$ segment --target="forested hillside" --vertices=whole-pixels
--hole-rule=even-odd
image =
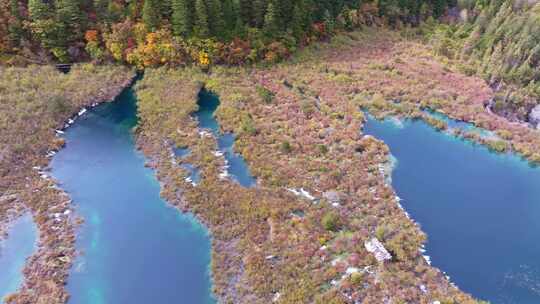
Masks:
[[[447,8],[455,5],[455,0],[321,0],[149,0],[0,0],[0,61],[14,64],[30,62],[69,62],[93,60],[98,61],[117,61],[144,67],[166,64],[177,65],[196,62],[203,66],[213,63],[236,64],[261,61],[273,62],[289,56],[296,48],[317,40],[324,40],[337,31],[350,29],[365,24],[370,25],[374,23],[395,26],[403,24],[416,24],[431,16],[437,18],[444,14]]]
[[[519,1],[497,0],[495,1],[469,1],[462,6],[461,16],[466,22],[455,25],[438,25],[434,32],[430,34],[430,40],[439,54],[465,62],[462,66],[465,72],[478,74],[488,81],[497,92],[497,96],[489,106],[495,112],[513,120],[528,121],[534,125],[538,123],[530,114],[532,108],[537,105],[540,94],[540,4],[535,1]]]

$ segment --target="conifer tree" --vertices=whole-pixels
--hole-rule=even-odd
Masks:
[[[330,34],[334,32],[335,28],[335,21],[329,10],[326,10],[324,14],[324,22],[327,33]]]
[[[28,5],[28,9],[30,21],[30,27],[33,34],[36,39],[47,49],[52,48],[55,44],[55,38],[57,31],[56,23],[53,17],[54,17],[52,7],[47,3],[45,3],[41,0],[29,0]]]
[[[219,38],[223,38],[225,30],[225,23],[222,4],[220,0],[209,0],[209,5],[208,9],[209,13],[209,25],[210,31],[212,35]]]
[[[304,9],[302,5],[302,1],[298,1],[295,6],[294,9],[293,14],[293,18],[291,23],[291,27],[293,34],[297,40],[301,39],[304,34],[305,25],[304,22]]]
[[[294,3],[298,1],[282,0],[272,0],[274,3],[274,7],[276,10],[278,28],[281,32],[285,30],[287,25],[291,22],[294,8]]]
[[[235,30],[236,23],[238,16],[236,12],[235,4],[234,4],[233,0],[223,0],[223,15],[225,27],[225,32],[227,33],[231,33]]]
[[[435,18],[440,18],[438,17],[442,16],[446,8],[446,0],[433,0],[433,13]]]
[[[208,17],[208,13],[206,5],[204,1],[205,0],[196,0],[195,5],[195,11],[196,17],[194,29],[195,33],[198,37],[204,38],[208,38],[210,34],[209,28]]]
[[[10,0],[10,8],[11,18],[9,21],[8,29],[9,35],[9,39],[12,45],[18,45],[23,34],[22,19],[20,12],[19,4],[18,0]]]
[[[279,24],[278,26],[279,18],[278,13],[273,0],[271,0],[268,5],[267,11],[265,15],[264,30],[267,35],[271,37],[275,36],[277,33],[279,29]]]
[[[239,0],[239,13],[243,23],[247,25],[252,25],[253,19],[253,0]]]
[[[242,18],[238,15],[238,16],[236,19],[234,31],[234,36],[237,37],[245,38],[246,34],[246,27],[244,23],[243,22]]]
[[[84,25],[83,16],[80,8],[80,4],[78,0],[60,0],[56,2],[56,6],[57,20],[58,24],[61,28],[61,32],[58,38],[67,41],[72,41],[82,37],[83,33]]]
[[[192,14],[193,10],[191,6],[191,1],[187,0],[172,0],[172,26],[174,34],[178,36],[188,37],[191,35],[193,26],[193,16]]]
[[[256,27],[260,27],[264,25],[264,20],[267,8],[268,2],[267,4],[267,0],[255,0],[253,1],[254,19],[254,24]]]
[[[29,0],[28,5],[29,14],[31,21],[37,22],[38,21],[46,19],[51,16],[52,9],[51,8],[48,3],[45,3],[41,0]]]
[[[109,21],[108,14],[109,0],[94,0],[94,7],[98,21],[108,23]]]
[[[160,19],[158,10],[159,6],[158,0],[144,0],[144,3],[142,13],[142,18],[144,23],[149,31],[155,31],[157,28],[159,24]]]

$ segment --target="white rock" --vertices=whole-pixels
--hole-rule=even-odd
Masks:
[[[310,200],[315,200],[315,197],[313,196],[307,191],[302,188],[301,187],[300,191],[303,196]]]
[[[532,109],[529,115],[529,122],[532,124],[537,128],[539,128],[540,126],[540,105],[538,105]]]
[[[375,237],[370,240],[365,242],[365,247],[368,252],[372,253],[379,262],[383,262],[383,261],[392,259],[392,257],[381,242],[376,238]]]

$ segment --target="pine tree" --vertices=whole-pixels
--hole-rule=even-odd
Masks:
[[[94,0],[94,7],[98,21],[106,23],[110,22],[109,21],[109,13],[108,15],[109,0]]]
[[[239,13],[243,23],[248,25],[252,25],[254,20],[253,13],[253,0],[239,0]]]
[[[41,0],[29,0],[28,5],[28,9],[30,21],[30,27],[33,35],[46,49],[50,49],[56,45],[56,37],[58,32],[58,28],[57,24],[54,19],[54,11],[50,5],[46,3]]]
[[[189,0],[172,0],[172,26],[174,34],[178,36],[188,37],[191,35],[193,27],[193,22],[192,9]]]
[[[304,9],[302,6],[302,1],[299,1],[295,6],[293,13],[293,18],[291,23],[291,27],[293,34],[297,40],[299,40],[303,37],[305,28],[304,19]]]
[[[158,1],[158,7],[159,11],[158,12],[161,17],[166,19],[169,20],[172,14],[172,0],[162,0]]]
[[[204,0],[196,0],[195,5],[195,11],[196,17],[194,30],[196,35],[199,37],[204,38],[208,38],[210,34],[209,28],[208,17],[207,7],[206,6]]]
[[[18,0],[10,0],[10,9],[11,19],[8,26],[9,38],[10,41],[13,46],[19,45],[19,43],[23,35],[22,18],[20,13],[20,9]]]
[[[278,28],[281,32],[285,30],[287,25],[291,22],[293,14],[294,8],[294,2],[298,2],[296,1],[284,0],[272,0],[274,3],[274,7],[276,10]]]
[[[234,31],[234,36],[237,37],[245,38],[247,30],[246,26],[243,22],[241,17],[240,19],[239,15],[236,19]]]
[[[254,0],[253,3],[253,9],[254,17],[253,15],[254,21],[253,19],[255,27],[260,27],[264,25],[264,18],[266,13],[268,2],[267,4],[267,0]]]
[[[443,15],[447,5],[446,0],[432,0],[433,2],[433,14],[435,18],[438,18]]]
[[[49,18],[51,16],[52,10],[48,3],[45,3],[41,0],[29,0],[28,5],[29,15],[31,20],[35,22]]]
[[[60,0],[56,2],[56,7],[57,21],[59,26],[61,26],[63,33],[59,39],[64,39],[68,42],[76,40],[82,37],[84,27],[83,16],[80,8],[80,4],[78,0]]]
[[[273,0],[271,0],[268,5],[267,11],[265,15],[264,30],[267,35],[271,37],[275,36],[278,32],[279,28],[278,21],[279,23],[279,18],[278,13],[276,9],[275,4]]]
[[[144,2],[142,14],[142,18],[144,23],[149,31],[155,31],[157,28],[159,24],[160,18],[158,11],[159,5],[158,0],[145,0]]]
[[[331,34],[334,32],[335,28],[335,22],[334,18],[331,14],[329,10],[326,10],[324,16],[324,22],[327,33],[327,34]]]
[[[233,0],[224,0],[222,5],[223,9],[223,15],[225,27],[225,32],[230,33],[232,33],[234,30],[238,16],[236,10]]]
[[[210,31],[212,35],[219,38],[223,38],[225,30],[225,23],[222,4],[220,0],[209,0],[209,9],[208,7],[209,15],[209,25]]]

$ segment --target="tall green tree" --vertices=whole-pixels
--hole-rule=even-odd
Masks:
[[[153,31],[155,31],[158,27],[160,19],[159,7],[159,3],[158,0],[145,0],[143,5],[142,16],[143,21],[148,30]]]
[[[237,9],[233,0],[223,0],[223,15],[226,32],[228,34],[233,33],[236,25],[236,22],[238,18]]]
[[[271,0],[268,5],[267,11],[265,15],[264,28],[265,34],[271,37],[275,36],[278,33],[279,29],[279,17],[277,9],[275,5],[275,1]]]
[[[172,0],[172,26],[174,34],[178,36],[188,37],[192,34],[193,26],[193,8],[190,0]]]
[[[28,2],[28,6],[29,16],[32,22],[33,21],[37,21],[46,19],[50,17],[52,13],[52,7],[47,3],[41,0],[29,0]]]
[[[216,37],[220,38],[224,38],[225,28],[225,23],[223,9],[221,0],[209,0],[208,10],[209,12],[209,26],[211,34]]]
[[[196,0],[195,5],[195,13],[196,17],[194,29],[195,33],[198,37],[204,38],[208,38],[210,36],[210,32],[208,18],[208,11],[204,0]]]
[[[20,6],[18,0],[10,0],[10,11],[11,17],[9,21],[8,29],[9,35],[9,39],[12,45],[15,46],[19,45],[19,44],[24,32],[22,24],[22,17],[20,11]]]
[[[45,49],[50,50],[58,46],[59,27],[55,19],[55,13],[51,5],[41,0],[29,0],[28,5],[28,10],[30,22],[29,25],[34,39],[40,43]]]
[[[239,0],[239,12],[242,22],[247,25],[253,25],[254,18],[253,9],[253,0]]]
[[[268,4],[268,0],[254,0],[253,3],[253,23],[256,27],[260,27],[264,25],[264,19],[266,12]]]
[[[85,25],[85,21],[82,14],[79,0],[58,0],[56,3],[56,12],[58,25],[60,26],[62,31],[65,34],[60,35],[66,42],[70,42],[82,38],[84,31]]]
[[[296,39],[299,40],[303,37],[304,34],[306,29],[306,25],[304,23],[304,9],[302,1],[298,1],[295,6],[294,9],[293,14],[293,18],[291,24],[291,29]]]
[[[443,15],[444,12],[447,6],[447,1],[445,0],[432,0],[433,12],[434,17],[437,18],[438,18]]]
[[[109,9],[108,11],[109,5],[110,0],[94,0],[94,2],[93,2],[96,15],[98,22],[106,23],[106,24],[110,22],[109,15]]]

